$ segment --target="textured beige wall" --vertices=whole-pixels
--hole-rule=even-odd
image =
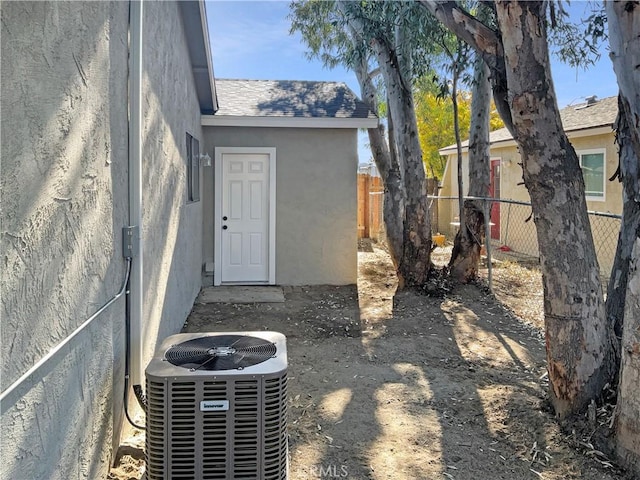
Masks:
[[[127,135],[128,18],[130,6],[125,2],[2,2],[1,100],[2,116],[1,226],[2,390],[40,359],[117,292],[124,277],[125,263],[122,257],[121,228],[128,224]],[[186,203],[186,131],[202,140],[199,111],[181,19],[176,2],[145,2],[144,27],[143,163],[144,315],[145,360],[151,356],[159,340],[180,330],[200,286],[202,217],[202,203]],[[2,477],[14,479],[105,479],[122,417],[124,342],[124,299],[119,300],[2,404]]]
[[[622,210],[622,188],[620,182],[607,180],[617,171],[618,159],[613,133],[569,138],[576,151],[604,148],[606,164],[605,181],[605,201],[587,200],[587,208],[592,211],[620,214]],[[530,207],[513,205],[510,209],[507,204],[501,207],[501,241],[516,251],[537,257],[537,245],[534,221],[524,222],[530,212]],[[523,182],[520,156],[515,146],[490,149],[492,158],[500,158],[502,162],[501,175],[501,198],[530,202],[530,197],[524,185],[517,185]],[[600,217],[590,216],[595,244],[601,271],[605,273],[610,270],[613,260],[619,227],[619,221]],[[443,180],[443,187],[440,192],[440,196],[457,195],[456,156],[449,156],[449,164]],[[457,203],[453,201],[441,200],[439,204],[442,229],[457,215]],[[463,175],[467,182],[468,154],[463,153]],[[465,191],[469,186],[465,183]],[[509,226],[508,232],[504,229]]]
[[[604,148],[606,160],[605,185],[605,201],[587,201],[589,211],[590,210],[620,214],[622,210],[622,190],[619,181],[609,182],[608,180],[616,171],[618,164],[617,150],[614,141],[614,134],[610,133],[585,137],[575,137],[569,138],[576,151],[592,149]],[[502,159],[502,197],[510,199],[530,202],[530,198],[524,185],[517,185],[523,182],[522,175],[522,168],[518,163],[522,161],[515,145],[509,147],[491,148],[491,157]],[[443,179],[443,188],[439,194],[443,195],[457,195],[456,159],[455,155],[450,155],[448,168]],[[465,181],[465,193],[468,187],[468,154],[463,152],[463,173]]]
[[[117,2],[2,2],[1,63],[2,160],[1,183],[2,222],[1,269],[2,324],[1,335],[3,391],[117,292],[124,277],[125,265],[121,253],[121,227],[127,223],[127,32],[128,4]],[[2,403],[2,477],[9,479],[36,479],[105,478],[111,451],[114,418],[113,390],[122,398],[124,298],[120,300]]]
[[[356,190],[357,158],[357,134],[355,129],[300,129],[204,127],[206,148],[213,159],[215,147],[276,147],[276,202],[276,283],[286,285],[323,284],[351,284],[357,281],[357,213]],[[204,222],[205,226],[203,250],[205,261],[213,261],[214,254],[213,223],[214,216],[213,191],[213,168],[206,168],[204,176]]]

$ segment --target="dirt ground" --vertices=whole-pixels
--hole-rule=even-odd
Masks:
[[[364,245],[359,254],[358,287],[286,287],[284,304],[196,304],[185,326],[186,332],[244,330],[275,330],[286,334],[289,359],[289,385],[290,479],[295,480],[326,478],[415,480],[420,479],[574,479],[603,480],[628,478],[592,442],[606,434],[611,411],[605,408],[594,411],[590,426],[567,434],[557,424],[547,404],[542,317],[542,297],[539,273],[509,264],[493,269],[494,297],[483,284],[462,286],[435,297],[406,292],[394,297],[397,282],[387,253],[377,246]],[[109,478],[116,480],[136,480],[142,477],[143,463],[139,455],[144,436],[137,434],[126,442],[129,449]],[[434,260],[444,262],[448,258],[446,249],[436,249]]]

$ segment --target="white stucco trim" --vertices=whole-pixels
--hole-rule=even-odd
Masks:
[[[585,197],[587,201],[598,202],[606,202],[606,187],[608,175],[607,169],[607,165],[606,148],[602,147],[602,148],[585,149],[575,150],[581,167],[582,169],[582,155],[597,154],[602,154],[603,160],[603,177],[602,190],[603,194],[601,197],[597,196],[590,196],[585,193]]]
[[[274,286],[276,282],[276,147],[215,147],[214,192],[214,286],[220,286],[222,282],[221,274],[222,270],[222,217],[222,158],[225,153],[246,154],[269,154],[269,278],[268,283]]]
[[[265,117],[202,115],[202,126],[235,127],[264,127],[287,128],[375,128],[378,126],[378,118],[317,118],[295,117]]]

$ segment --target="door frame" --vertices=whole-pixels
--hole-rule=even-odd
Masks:
[[[267,154],[269,158],[269,220],[268,224],[269,232],[268,239],[269,243],[268,264],[268,285],[275,285],[276,281],[276,147],[215,147],[214,194],[214,286],[219,286],[223,284],[222,273],[222,189],[223,174],[222,163],[224,154]],[[257,282],[246,282],[246,286]],[[237,281],[232,284],[239,284]],[[264,282],[257,283],[264,284]]]

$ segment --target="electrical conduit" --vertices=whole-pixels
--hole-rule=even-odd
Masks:
[[[142,70],[143,26],[143,0],[135,0],[130,2],[130,23],[129,96],[129,158],[128,162],[129,180],[129,225],[139,227],[134,230],[137,237],[134,241],[137,246],[132,265],[129,294],[130,310],[130,336],[131,346],[130,353],[131,385],[141,385],[143,376],[142,357],[142,348],[143,288],[143,250],[142,227]]]
[[[127,258],[127,264],[125,278],[121,288],[111,299],[86,320],[61,342],[52,349],[25,373],[0,394],[0,404],[19,386],[54,356],[64,347],[87,327],[101,314],[110,306],[115,302],[125,293],[127,284],[130,278],[131,268],[132,263],[130,258]]]

